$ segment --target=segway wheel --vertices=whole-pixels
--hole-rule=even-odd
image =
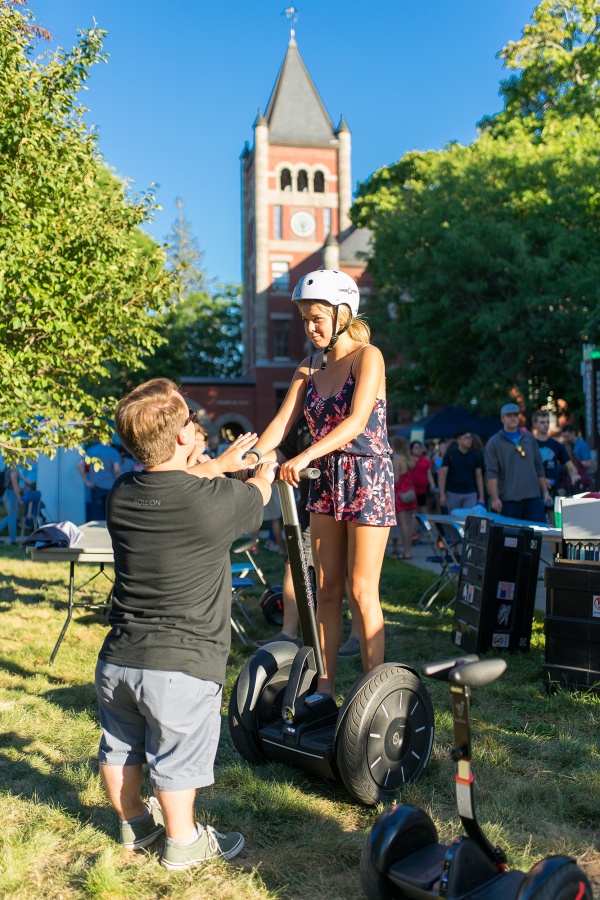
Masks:
[[[592,887],[587,877],[572,858],[550,857],[541,861],[534,866],[521,886],[517,900],[569,900],[593,900]],[[545,869],[549,870],[546,877]]]
[[[360,872],[361,882],[365,896],[371,900],[402,900],[405,896],[403,892],[398,888],[385,876],[380,873],[374,864],[370,854],[368,844],[363,847],[360,865]]]
[[[268,761],[259,737],[260,729],[280,717],[283,699],[292,664],[298,648],[293,644],[278,642],[256,651],[245,664],[232,689],[228,712],[229,729],[233,744],[242,757],[253,765],[260,765]],[[275,649],[271,652],[269,646]]]
[[[262,594],[260,600],[260,604],[264,617],[269,624],[275,625],[281,627],[283,623],[283,594],[282,587],[278,586],[274,586],[266,589]]]
[[[414,672],[400,666],[389,666],[377,672],[357,693],[350,705],[338,732],[336,744],[336,760],[342,780],[350,794],[368,806],[389,800],[406,784],[417,781],[421,778],[430,758],[434,729],[434,713],[429,694],[419,678]]]

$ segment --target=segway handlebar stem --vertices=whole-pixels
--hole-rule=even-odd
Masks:
[[[302,532],[300,526],[293,488],[290,484],[278,478],[277,483],[291,574],[304,646],[312,647],[318,676],[321,677],[326,673],[320,644],[315,611],[315,602],[303,544]],[[300,472],[300,478],[313,480],[319,477],[321,471],[312,467]]]

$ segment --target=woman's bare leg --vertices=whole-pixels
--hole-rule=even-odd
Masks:
[[[342,601],[345,589],[347,558],[347,523],[336,521],[333,517],[311,513],[311,538],[317,585],[317,617],[321,647],[323,652],[325,668],[325,675],[319,679],[318,691],[335,696],[335,680],[339,647],[341,642],[343,629],[342,612]]]
[[[384,622],[379,597],[379,580],[390,527],[363,525],[348,522],[348,578],[358,610],[359,635],[363,665],[365,672],[384,662],[385,648]]]

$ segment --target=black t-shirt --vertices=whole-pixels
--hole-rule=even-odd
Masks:
[[[107,526],[112,539],[115,567],[115,581],[109,622],[112,627],[99,654],[101,659],[118,665],[166,671],[181,671],[196,677],[223,684],[231,639],[230,613],[232,591],[229,553],[232,542],[245,533],[257,530],[262,522],[263,502],[258,487],[228,478],[203,479],[182,471],[128,472],[116,481],[108,497]]]
[[[544,468],[544,472],[546,479],[554,481],[554,491],[558,487],[558,483],[562,479],[563,471],[562,467],[566,465],[570,458],[566,447],[560,442],[552,438],[547,438],[544,442],[536,437],[536,442],[539,448]]]
[[[446,482],[446,490],[453,493],[464,494],[472,493],[478,491],[475,476],[475,470],[482,467],[482,456],[470,447],[464,454],[457,445],[453,445],[445,454],[442,461],[442,467],[449,467]]]

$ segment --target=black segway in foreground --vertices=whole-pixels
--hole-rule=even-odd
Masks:
[[[253,764],[280,761],[327,779],[341,780],[354,798],[369,805],[391,798],[402,786],[421,777],[428,762],[432,746],[434,719],[430,698],[417,673],[410,667],[393,663],[381,664],[362,676],[354,685],[340,709],[333,698],[315,694],[318,676],[324,672],[316,622],[314,597],[303,548],[293,489],[286,482],[278,481],[286,541],[304,645],[299,650],[290,642],[275,642],[258,649],[245,664],[233,688],[229,708],[229,725],[233,743],[244,758]],[[318,470],[307,469],[303,477],[318,477]]]
[[[500,677],[507,667],[503,659],[479,660],[474,654],[462,658],[423,666],[422,674],[449,682],[453,708],[454,740],[451,756],[457,762],[456,791],[457,807],[466,835],[459,836],[448,846],[439,843],[435,825],[427,813],[416,807],[404,804],[391,807],[378,818],[364,845],[361,861],[361,878],[365,895],[372,900],[394,898],[459,900],[592,900],[591,888],[587,878],[572,858],[564,856],[549,857],[536,864],[528,874],[515,870],[506,871],[506,857],[501,849],[490,844],[477,822],[474,807],[469,708],[469,688],[488,684]]]

